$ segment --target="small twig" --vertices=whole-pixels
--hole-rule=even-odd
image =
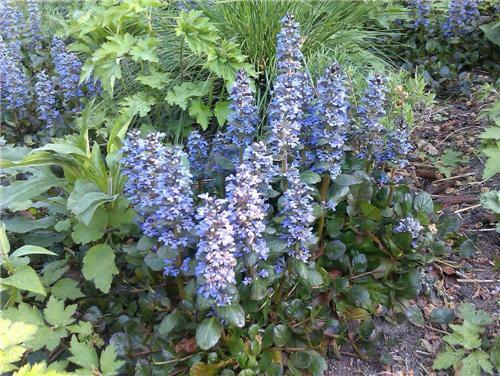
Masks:
[[[451,176],[453,177],[439,179],[434,181],[434,183],[445,181],[453,180],[456,179],[473,175],[477,174],[474,172],[471,173],[463,174],[464,175]]]
[[[499,283],[500,281],[500,280],[496,280],[478,279],[457,279],[457,282],[464,283]]]
[[[469,210],[474,209],[481,206],[481,204],[478,204],[468,207],[456,210],[457,211],[454,211],[455,214],[464,212]]]
[[[488,228],[486,229],[463,229],[463,231],[479,232],[483,232],[496,231],[496,228]]]

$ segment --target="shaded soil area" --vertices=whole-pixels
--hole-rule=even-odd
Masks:
[[[499,315],[500,301],[500,273],[494,269],[494,259],[500,257],[500,234],[496,233],[494,215],[480,206],[479,197],[482,192],[500,188],[500,178],[499,174],[487,180],[482,179],[484,157],[480,153],[480,140],[478,136],[488,125],[487,120],[480,118],[481,110],[489,104],[460,99],[456,100],[439,100],[431,112],[419,115],[421,120],[413,134],[417,149],[414,153],[412,165],[407,172],[413,179],[414,188],[427,191],[441,207],[440,212],[459,216],[461,222],[459,235],[474,241],[474,254],[465,260],[454,253],[424,268],[426,290],[414,303],[420,308],[426,319],[435,307],[453,308],[461,302],[473,303],[477,308],[487,311],[495,320],[491,335],[500,335]],[[368,362],[360,360],[355,355],[329,358],[327,375],[340,376],[396,375],[400,376],[421,375],[448,375],[454,372],[437,372],[432,369],[432,362],[442,346],[442,337],[447,327],[434,324],[420,327],[405,321],[400,325],[384,322],[376,323],[386,340],[386,350],[393,359],[392,365],[384,365],[379,361]],[[446,153],[458,162],[449,165],[441,157]]]

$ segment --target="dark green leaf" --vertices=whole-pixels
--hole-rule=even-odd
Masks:
[[[223,328],[219,321],[216,317],[213,317],[204,319],[202,323],[197,327],[196,332],[196,342],[199,347],[203,350],[207,350],[211,348],[216,345],[220,338]]]

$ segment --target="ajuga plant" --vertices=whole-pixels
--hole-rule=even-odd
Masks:
[[[64,41],[57,37],[50,37],[41,27],[41,4],[36,0],[24,2],[6,0],[1,3],[0,10],[2,14],[0,39],[1,81],[2,90],[1,107],[2,124],[6,125],[3,131],[6,141],[31,144],[43,142],[50,136],[67,133],[77,113],[81,109],[83,99],[94,96],[100,88],[92,83],[88,85],[80,84],[81,63],[75,54],[68,51]]]
[[[372,316],[395,317],[421,289],[420,266],[450,249],[443,239],[453,229],[454,221],[436,216],[430,195],[412,192],[400,171],[411,149],[404,126],[389,123],[385,115],[386,81],[381,73],[370,74],[361,93],[350,87],[341,65],[334,62],[315,83],[304,70],[300,26],[291,13],[283,15],[277,39],[277,74],[265,119],[258,119],[250,78],[242,72],[236,74],[232,88],[228,127],[211,139],[198,132],[191,134],[184,148],[167,143],[162,133],[133,131],[113,133],[103,156],[98,143],[90,147],[88,124],[93,109],[86,106],[81,121],[82,133],[57,140],[33,151],[4,145],[1,167],[12,174],[27,173],[27,178],[2,188],[2,207],[31,213],[36,219],[6,220],[6,228],[14,244],[21,241],[16,234],[24,234],[23,240],[41,248],[28,259],[23,248],[11,254],[8,242],[0,237],[3,254],[9,257],[9,278],[0,282],[7,314],[0,321],[2,327],[20,327],[27,335],[12,340],[14,350],[9,347],[0,351],[16,351],[4,368],[32,367],[44,371],[49,360],[57,370],[92,374],[146,374],[241,375],[324,374],[326,350],[331,347],[337,356],[348,345],[362,357],[377,353],[383,343],[371,320]],[[33,352],[23,359],[18,355],[27,350]],[[258,123],[266,124],[259,137]]]
[[[409,11],[409,17],[406,21],[398,20],[398,27],[402,27],[404,31],[397,40],[405,46],[400,52],[404,60],[404,68],[421,70],[427,81],[433,88],[440,91],[459,90],[466,94],[470,94],[470,83],[467,77],[475,67],[480,67],[494,74],[498,72],[498,38],[494,36],[495,20],[498,10],[494,2],[470,0],[450,0],[445,7],[441,7],[439,3],[428,0],[411,0],[406,3]]]

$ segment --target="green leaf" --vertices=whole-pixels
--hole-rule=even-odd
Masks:
[[[469,376],[481,376],[481,369],[489,374],[493,374],[493,367],[490,361],[489,362],[488,354],[482,350],[478,350],[473,352],[462,360],[461,374]]]
[[[483,171],[483,179],[487,179],[499,173],[500,173],[500,146],[496,146],[494,147],[490,147],[482,149],[482,152],[488,157]]]
[[[491,127],[485,129],[485,131],[478,136],[478,137],[482,139],[499,141],[500,139],[500,126],[489,126]]]
[[[102,43],[100,47],[93,54],[91,59],[99,66],[99,64],[102,64],[102,60],[108,60],[106,61],[116,60],[124,55],[129,52],[134,45],[136,41],[134,37],[129,33],[122,35],[118,35],[108,36],[107,38],[109,42]]]
[[[168,335],[178,324],[182,316],[181,313],[176,310],[175,309],[172,313],[168,314],[165,316],[160,324],[159,329],[159,333],[163,335]]]
[[[290,341],[292,337],[292,333],[288,326],[281,324],[277,325],[273,328],[273,340],[276,346],[281,347],[283,347],[287,345]]]
[[[439,324],[449,324],[455,317],[453,310],[446,308],[437,307],[430,313],[429,320],[433,322]]]
[[[41,254],[57,256],[57,254],[46,249],[41,247],[30,245],[26,245],[21,247],[12,253],[10,257],[13,259],[15,258],[24,256],[32,254]]]
[[[84,296],[84,295],[78,286],[78,282],[72,279],[66,278],[62,278],[55,283],[51,288],[51,294],[55,297],[59,299],[65,300],[67,299],[72,300],[80,298]]]
[[[474,243],[471,241],[473,240],[467,239],[469,240],[465,240],[460,246],[459,249],[459,253],[460,257],[464,258],[468,258],[472,256],[474,253]]]
[[[218,373],[218,369],[216,365],[212,364],[208,364],[201,362],[197,362],[190,367],[189,372],[189,376],[216,376]]]
[[[320,182],[321,180],[321,176],[313,171],[308,170],[301,173],[300,174],[300,179],[307,184],[308,184],[312,185]]]
[[[157,63],[159,62],[159,60],[155,50],[158,42],[157,38],[149,37],[143,37],[142,39],[138,40],[136,44],[132,47],[130,51],[130,56],[131,54],[133,60],[137,62],[142,61],[147,61]]]
[[[67,336],[67,332],[65,328],[57,328],[53,329],[45,325],[38,328],[36,336],[32,339],[29,343],[30,348],[34,351],[38,350],[44,347],[46,347],[48,351],[52,351],[58,347],[62,338],[64,338]]]
[[[97,209],[106,202],[111,202],[115,200],[117,196],[110,196],[99,190],[95,183],[79,179],[76,182],[73,190],[68,198],[67,205],[68,209],[74,214],[87,226],[89,225]]]
[[[80,343],[74,334],[71,339],[70,346],[70,351],[73,356],[68,358],[69,361],[89,370],[93,370],[97,371],[99,368],[99,363],[96,351],[90,343],[84,342]]]
[[[76,310],[78,305],[71,305],[65,308],[63,300],[59,300],[52,296],[51,295],[44,311],[44,317],[48,323],[55,327],[63,327],[70,324],[76,320],[72,317]]]
[[[1,256],[0,261],[4,256],[8,256],[8,255],[10,251],[10,244],[6,234],[5,228],[5,224],[1,222],[0,227],[0,250]]]
[[[220,338],[223,328],[219,320],[215,317],[211,317],[203,320],[201,324],[197,327],[196,334],[196,342],[199,347],[203,350],[207,350],[211,348],[216,345]]]
[[[425,322],[423,315],[420,309],[415,305],[411,305],[405,312],[405,315],[411,323],[419,325],[423,325]]]
[[[115,350],[113,346],[109,345],[101,354],[100,359],[100,364],[101,372],[103,376],[110,376],[117,375],[119,370],[125,362],[120,360],[116,359],[117,355]]]
[[[245,313],[243,308],[238,304],[229,305],[216,308],[219,316],[229,323],[241,328],[245,326]]]
[[[300,369],[309,369],[312,361],[312,358],[308,352],[294,352],[290,357],[290,359],[294,366]]]
[[[185,82],[179,85],[173,87],[172,91],[168,92],[165,98],[166,102],[171,105],[178,105],[181,109],[186,110],[188,106],[188,102],[193,98],[200,98],[204,96],[209,93],[212,88],[212,81],[199,81],[197,82]]]
[[[189,115],[195,118],[198,124],[200,124],[203,130],[206,130],[208,127],[210,119],[212,116],[212,112],[209,106],[205,105],[200,99],[196,99],[191,101],[189,109]]]
[[[7,231],[15,233],[26,233],[38,229],[45,229],[51,226],[55,223],[55,217],[46,217],[38,219],[30,219],[22,216],[18,216],[11,219],[5,220],[4,221]]]
[[[214,113],[216,118],[219,125],[219,126],[223,126],[227,120],[228,116],[230,115],[232,111],[229,107],[230,102],[226,101],[219,100],[215,105],[214,108]]]
[[[150,111],[152,106],[156,103],[156,99],[154,97],[150,96],[143,92],[138,92],[131,96],[126,97],[119,103],[123,107],[120,111],[123,113],[127,113],[127,115],[131,117],[137,114],[141,117],[146,116]]]
[[[330,260],[334,261],[340,259],[345,253],[347,248],[346,247],[344,243],[339,240],[335,240],[327,243],[325,247],[325,256]]]
[[[451,367],[457,367],[465,352],[463,349],[454,350],[449,348],[448,350],[439,354],[436,358],[433,363],[433,369],[438,370],[442,370],[447,369]]]
[[[14,274],[6,278],[0,280],[0,284],[3,285],[12,287],[28,291],[45,296],[46,296],[45,290],[41,282],[39,277],[33,268],[27,265],[24,265],[19,268],[15,270]]]
[[[500,371],[500,337],[497,336],[494,341],[494,345],[490,351],[490,360],[495,368],[499,371]]]
[[[360,285],[355,285],[348,290],[346,295],[348,300],[353,304],[361,308],[370,309],[372,304],[368,290],[364,287]]]
[[[500,46],[500,21],[497,20],[486,24],[480,25],[479,27],[484,33],[487,38],[492,42],[498,46]]]
[[[481,346],[481,339],[478,334],[481,332],[481,328],[471,325],[470,325],[465,322],[464,325],[458,325],[450,324],[450,329],[451,327],[454,333],[444,336],[443,339],[444,341],[453,346],[458,345],[463,346],[465,349],[470,350],[478,348]]]
[[[488,325],[493,323],[492,319],[485,311],[481,310],[476,310],[475,304],[467,303],[462,303],[458,305],[457,311],[457,315],[465,321],[473,325],[479,326],[483,326]]]
[[[493,211],[496,214],[500,214],[500,191],[491,191],[481,194],[481,202],[482,206]]]
[[[415,198],[413,205],[415,210],[420,213],[427,215],[432,214],[434,210],[431,196],[426,192],[422,190]]]
[[[154,89],[162,90],[167,83],[171,81],[170,77],[168,73],[163,73],[158,71],[152,66],[149,67],[150,75],[138,75],[136,79],[139,82]]]
[[[14,322],[1,318],[0,319],[0,373],[4,374],[17,368],[13,363],[15,363],[21,360],[24,353],[27,349],[23,344],[33,338],[37,329],[36,326],[31,325],[21,322]]]
[[[108,293],[112,282],[113,276],[119,273],[114,261],[115,257],[113,249],[108,244],[99,244],[89,249],[83,260],[83,266],[82,271],[85,279],[94,281],[95,286],[103,292]]]
[[[0,186],[0,208],[4,208],[22,210],[30,206],[30,200],[49,190],[51,187],[58,187],[66,184],[66,179],[60,179],[52,175],[42,175],[44,176],[30,178],[26,180],[17,181],[7,186]],[[19,207],[19,203],[27,203],[26,205]]]
[[[92,220],[88,226],[80,222],[74,225],[72,235],[73,240],[78,244],[85,244],[90,242],[99,240],[104,234],[107,226],[109,217],[106,212],[103,208],[99,208],[96,212]]]
[[[219,38],[217,34],[217,28],[211,23],[209,18],[203,16],[203,12],[198,10],[192,10],[188,12],[181,12],[177,20],[176,35],[183,38],[187,43],[189,47],[194,53],[199,54],[205,53],[215,45]]]

